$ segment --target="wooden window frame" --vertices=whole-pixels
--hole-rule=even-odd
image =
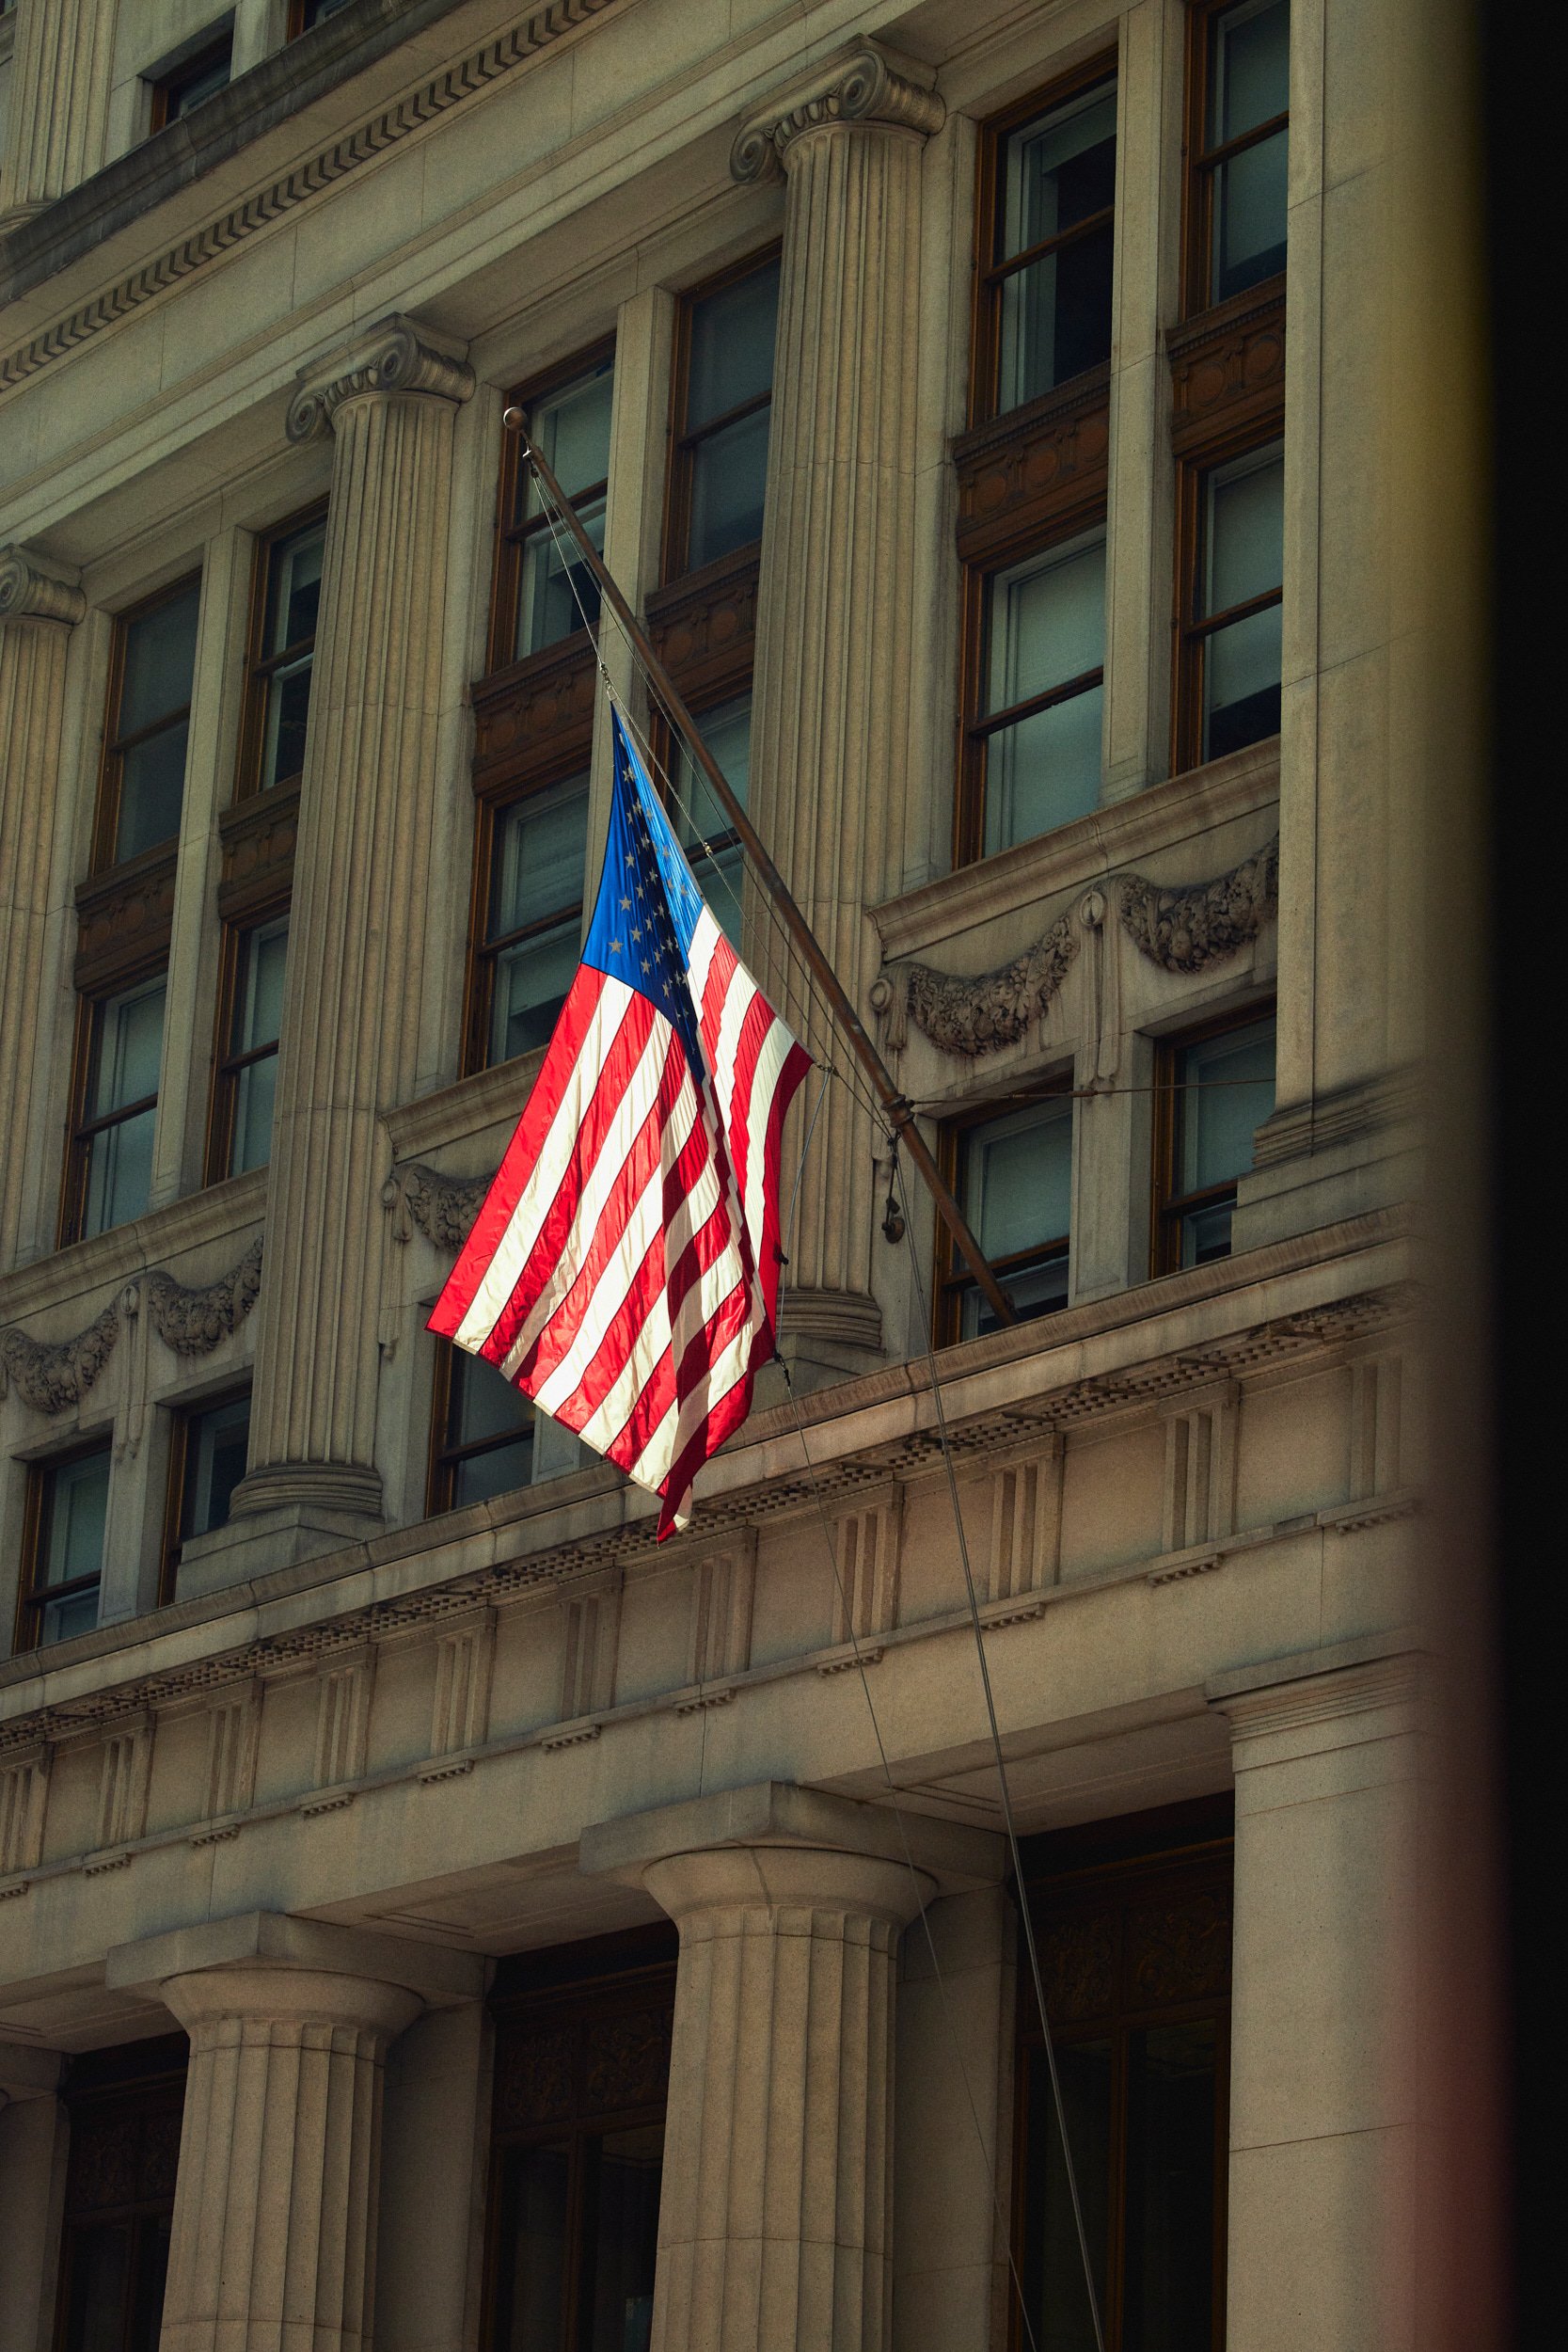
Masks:
[[[289,0],[285,40],[292,42],[329,19],[319,15],[314,22],[307,22],[308,0]],[[330,15],[341,13],[341,8],[332,8]]]
[[[502,434],[501,461],[497,502],[487,656],[487,676],[496,676],[527,661],[560,656],[574,641],[586,639],[590,633],[578,627],[531,656],[515,652],[525,542],[549,528],[544,515],[521,524],[513,521],[525,466],[520,435],[508,431]],[[538,402],[609,362],[613,375],[617,341],[612,331],[508,393],[507,405],[527,411]],[[602,483],[578,490],[572,503],[608,497],[609,474]]]
[[[994,258],[1001,234],[1002,159],[1006,140],[1015,132],[1108,81],[1119,87],[1119,55],[1115,45],[988,119],[981,126],[977,164],[975,254],[972,307],[969,414],[972,428],[1015,412],[998,410],[1002,310],[1001,288],[1006,278],[1104,226],[1115,221],[1115,204],[1001,263]],[[1037,398],[1053,399],[1084,380],[1073,376]],[[1122,135],[1118,103],[1117,138]]]
[[[45,1488],[55,1471],[101,1454],[109,1461],[112,1481],[112,1437],[103,1432],[27,1464],[21,1551],[21,1563],[12,1636],[12,1654],[39,1654],[44,1646],[40,1636],[43,1610],[55,1602],[90,1589],[102,1591],[103,1563],[95,1576],[77,1578],[46,1589],[38,1584],[42,1549],[50,1532]]]
[[[157,134],[174,120],[182,119],[178,111],[171,111],[171,100],[223,54],[229,57],[232,81],[233,26],[230,21],[230,30],[160,74],[150,84],[151,99],[149,135]]]
[[[465,1442],[453,1440],[451,1434],[453,1374],[457,1353],[454,1343],[437,1341],[428,1449],[426,1490],[426,1517],[436,1517],[459,1507],[455,1494],[457,1468],[464,1462],[519,1441],[524,1432]],[[536,1446],[539,1430],[536,1419],[531,1435]]]
[[[91,868],[95,876],[134,861],[115,859],[115,850],[119,819],[124,754],[182,720],[188,723],[193,705],[190,699],[146,725],[123,735],[119,732],[120,700],[123,688],[126,644],[131,625],[166,604],[172,603],[195,586],[199,591],[202,575],[199,567],[115,615],[105,707],[106,716],[92,839]],[[165,854],[178,842],[178,834],[136,855]],[[193,651],[193,695],[195,679],[195,655]]]
[[[488,933],[497,842],[500,825],[510,812],[561,784],[590,774],[591,739],[555,757],[548,766],[509,789],[477,796],[474,867],[470,904],[464,1014],[464,1075],[500,1066],[490,1059],[489,1038],[494,1004],[494,977],[500,951],[535,932],[567,920],[573,910],[565,907],[522,930],[490,939]],[[580,926],[591,877],[584,866],[584,896],[575,909]]]
[[[286,895],[245,914],[245,919],[223,922],[212,1076],[209,1093],[204,1184],[209,1186],[229,1180],[241,1072],[279,1053],[280,1039],[260,1048],[236,1053],[232,1045],[244,946],[249,934],[291,914],[291,897]]]
[[[968,1216],[963,1198],[963,1151],[966,1138],[975,1129],[1021,1110],[1057,1100],[1076,1101],[1070,1072],[1056,1079],[1004,1095],[967,1104],[939,1127],[937,1159],[943,1183]],[[962,1309],[965,1298],[978,1288],[973,1276],[964,1269],[956,1245],[942,1219],[933,1213],[935,1281],[933,1305],[934,1341],[940,1348],[958,1343],[962,1338]],[[1023,1272],[1059,1262],[1070,1267],[1071,1229],[1066,1234],[990,1263],[1005,1289],[1009,1272]]]
[[[1180,270],[1184,319],[1193,320],[1224,306],[1211,296],[1214,193],[1218,170],[1232,157],[1290,127],[1290,109],[1212,151],[1207,146],[1209,86],[1215,22],[1238,5],[1240,0],[1189,0],[1183,156],[1185,162]],[[1254,301],[1267,290],[1283,289],[1283,273],[1244,292]]]
[[[503,2184],[507,2158],[515,2148],[568,2144],[568,2217],[563,2271],[562,2342],[581,2342],[580,2296],[586,2262],[583,2147],[611,2132],[667,2122],[669,2096],[595,2112],[577,2090],[578,2068],[570,2060],[574,2093],[570,2119],[520,2126],[507,2122],[504,2112],[508,2041],[557,2032],[568,2037],[576,2026],[663,2012],[673,2021],[675,1991],[674,1936],[662,1924],[500,1962],[489,2005],[496,2027],[497,2044],[486,2201],[481,2341],[499,2344],[505,2304],[501,2275]]]
[[[1236,1198],[1239,1178],[1181,1196],[1176,1192],[1177,1151],[1180,1135],[1180,1084],[1177,1074],[1180,1058],[1186,1049],[1224,1035],[1276,1020],[1276,1001],[1271,993],[1243,1006],[1234,1007],[1157,1041],[1152,1105],[1154,1178],[1150,1212],[1150,1267],[1154,1277],[1180,1271],[1183,1222],[1186,1217]]]
[[[68,1134],[56,1245],[62,1248],[85,1237],[84,1231],[91,1142],[96,1136],[150,1108],[155,1114],[162,1089],[89,1121],[85,1115],[103,1009],[113,1000],[161,975],[167,981],[168,961],[166,945],[154,959],[117,975],[90,992],[79,992],[72,1055]]]
[[[1122,1915],[1150,1898],[1194,1899],[1223,1890],[1229,1915],[1234,1916],[1234,1805],[1229,1796],[1186,1801],[1145,1814],[1027,1839],[1024,1845],[1024,1887],[1051,1998],[1050,1936],[1053,1925],[1117,1905]],[[1231,1990],[1228,1967],[1225,1989],[1134,2008],[1117,1994],[1111,2006],[1079,2022],[1065,2018],[1055,2004],[1050,2029],[1057,2052],[1079,2041],[1112,2041],[1109,2173],[1121,2191],[1107,2197],[1107,2274],[1102,2313],[1107,2352],[1119,2352],[1125,2312],[1127,2053],[1132,2035],[1151,2026],[1216,2021],[1211,2352],[1225,2352],[1226,2318]],[[1044,2045],[1021,1931],[1020,1982],[1015,2036],[1012,2212],[1013,2256],[1019,2278],[1024,2279],[1027,2239],[1028,2056]],[[1009,2352],[1024,2352],[1027,2342],[1018,2296],[1009,2298]]]
[[[287,541],[327,518],[330,502],[325,498],[314,501],[257,537],[253,549],[245,652],[245,679],[234,793],[235,804],[258,798],[263,790],[284,792],[298,786],[300,774],[279,778],[264,788],[260,776],[270,684],[273,675],[288,662],[298,660],[308,645],[312,655],[312,674],[319,630],[271,657],[263,653],[271,564],[275,552]]]
[[[693,429],[685,424],[689,398],[692,314],[699,304],[758,273],[783,256],[783,240],[777,238],[685,291],[677,300],[669,415],[665,495],[661,534],[663,559],[661,580],[666,586],[695,576],[689,564],[690,506],[693,458],[698,446],[722,429],[766,408],[771,410],[777,384],[770,375],[768,389]],[[757,549],[761,542],[749,542],[698,568],[702,576]]]
[[[1205,764],[1203,698],[1207,643],[1218,630],[1259,612],[1283,606],[1284,577],[1279,587],[1213,614],[1200,615],[1205,543],[1203,522],[1204,488],[1209,476],[1227,464],[1283,441],[1283,402],[1261,421],[1238,424],[1220,432],[1177,461],[1177,596],[1173,626],[1172,772],[1182,773]]]
[[[166,1481],[163,1530],[157,1605],[166,1606],[175,1598],[180,1558],[184,1537],[182,1532],[185,1482],[188,1467],[191,1422],[228,1405],[251,1398],[251,1384],[245,1382],[211,1396],[196,1400],[171,1410],[167,1477]]]

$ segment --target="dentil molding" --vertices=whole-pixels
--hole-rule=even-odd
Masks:
[[[0,551],[0,620],[32,618],[75,626],[84,616],[87,606],[75,573],[13,546]]]
[[[258,1236],[235,1265],[214,1282],[202,1287],[186,1287],[164,1271],[153,1272],[147,1279],[145,1293],[149,1314],[161,1338],[177,1354],[187,1357],[209,1353],[237,1329],[252,1309],[260,1290],[263,1248],[262,1238]]]
[[[926,135],[939,130],[945,118],[945,105],[928,86],[933,77],[928,67],[863,40],[845,51],[807,76],[789,83],[765,107],[747,118],[733,145],[730,161],[732,178],[743,185],[783,177],[787,148],[804,132],[824,127],[859,124],[903,129]]]
[[[464,357],[466,346],[402,315],[393,313],[337,350],[299,371],[299,387],[291,403],[286,422],[287,438],[295,444],[325,437],[343,402],[369,394],[414,393],[462,403],[473,392],[475,378]]]

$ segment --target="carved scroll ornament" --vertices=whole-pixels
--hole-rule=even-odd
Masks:
[[[827,62],[818,73],[787,86],[778,100],[746,120],[733,145],[730,162],[731,177],[743,185],[783,177],[787,150],[803,133],[828,126],[863,124],[895,128],[927,135],[941,128],[945,119],[945,103],[927,84],[930,74],[911,60],[895,56],[863,40]]]
[[[384,1205],[393,1214],[395,1238],[407,1240],[409,1220],[437,1248],[456,1249],[466,1241],[479,1209],[495,1178],[493,1174],[465,1180],[448,1177],[424,1164],[410,1163],[394,1170],[383,1193]]]
[[[1173,973],[1191,974],[1229,957],[1256,937],[1262,922],[1277,906],[1278,837],[1256,855],[1207,883],[1170,890],[1133,873],[1121,878],[1117,892],[1122,929],[1149,961]]]
[[[1059,989],[1079,944],[1069,917],[1064,915],[1044,936],[1009,963],[974,977],[946,974],[912,961],[891,967],[874,984],[871,1002],[884,1017],[886,1042],[895,1050],[907,1042],[909,1018],[943,1050],[972,1057],[1016,1041],[1047,1009]]]
[[[162,1270],[150,1275],[145,1286],[150,1320],[166,1344],[176,1353],[186,1357],[208,1353],[237,1329],[254,1305],[260,1289],[263,1245],[259,1235],[235,1265],[224,1276],[208,1286],[187,1288]]]
[[[0,1396],[12,1382],[25,1402],[39,1412],[52,1416],[80,1402],[98,1377],[114,1348],[120,1326],[119,1302],[111,1302],[84,1330],[64,1342],[40,1343],[14,1326],[0,1332]]]

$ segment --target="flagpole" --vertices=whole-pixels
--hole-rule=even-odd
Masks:
[[[1019,1320],[918,1128],[911,1101],[900,1092],[782,875],[703,739],[667,671],[546,461],[529,438],[522,410],[507,407],[502,424],[515,432],[546,496],[574,540],[635,648],[690,755],[745,849],[872,1083],[895,1133],[905,1145],[960,1254],[990,1307],[1006,1326]]]

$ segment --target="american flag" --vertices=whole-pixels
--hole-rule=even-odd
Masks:
[[[772,1356],[780,1263],[779,1168],[782,1121],[811,1061],[757,988],[705,904],[638,753],[615,712],[613,801],[599,894],[579,964],[513,1140],[428,1326],[494,1365],[541,1407],[661,1498],[658,1540],[688,1524],[696,1471],[747,1417],[755,1370]]]

